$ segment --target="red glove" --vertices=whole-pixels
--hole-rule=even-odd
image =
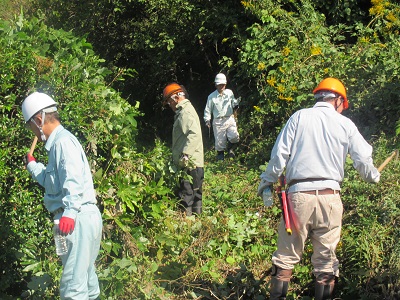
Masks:
[[[62,217],[59,222],[59,229],[61,233],[66,235],[72,233],[74,229],[75,222],[74,219],[67,217]]]
[[[32,154],[28,153],[27,152],[26,159],[26,165],[33,161],[37,161],[36,160]]]

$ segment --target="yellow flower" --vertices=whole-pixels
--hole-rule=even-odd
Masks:
[[[289,101],[288,102],[293,100],[293,98],[291,97],[284,97],[283,94],[279,94],[278,97],[280,99],[285,101]]]
[[[248,8],[252,6],[250,2],[246,1],[241,1],[241,5],[242,3],[243,7]]]
[[[287,47],[285,47],[282,51],[283,56],[288,56],[290,54],[291,50]]]
[[[265,68],[265,63],[261,62],[259,62],[257,68],[259,70],[264,70]]]
[[[260,111],[260,107],[258,106],[253,106],[253,107],[256,111]]]
[[[310,50],[311,51],[311,55],[318,55],[322,54],[322,51],[320,47],[316,46],[312,46]]]
[[[277,86],[277,90],[279,93],[283,93],[285,90],[284,86],[280,84]]]
[[[369,9],[369,13],[372,15],[378,15],[382,14],[385,8],[385,5],[387,5],[384,1],[380,0],[371,0],[371,3],[374,5]]]
[[[325,68],[324,71],[325,74],[328,74],[329,72],[329,68]]]
[[[267,79],[267,83],[271,86],[273,87],[274,85],[275,87],[276,79],[275,77],[269,77],[271,78]]]
[[[398,20],[397,19],[393,13],[391,11],[386,17],[386,19],[394,23]]]

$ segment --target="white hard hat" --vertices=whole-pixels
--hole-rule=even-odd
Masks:
[[[226,76],[222,73],[220,73],[216,75],[215,80],[215,84],[217,85],[221,84],[225,84],[227,83]]]
[[[56,111],[57,110],[56,105],[57,107],[57,104],[51,97],[46,94],[38,92],[34,92],[26,98],[22,104],[22,111],[24,118],[25,122],[27,122],[36,114],[41,111],[50,112]]]

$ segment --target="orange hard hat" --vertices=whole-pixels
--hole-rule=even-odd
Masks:
[[[331,91],[336,93],[343,97],[344,100],[343,105],[343,110],[347,109],[349,105],[346,93],[346,90],[342,82],[335,78],[324,78],[313,91],[314,94],[318,92],[319,91]]]
[[[166,100],[174,94],[179,92],[183,92],[184,91],[182,87],[179,84],[175,83],[170,83],[164,88],[163,93],[163,102],[165,105]]]

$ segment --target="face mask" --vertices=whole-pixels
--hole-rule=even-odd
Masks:
[[[41,139],[44,143],[47,140],[45,135],[42,129],[43,125],[44,125],[45,117],[45,113],[43,110],[41,114],[42,118],[41,126],[39,126],[35,121],[33,117],[31,120],[31,122],[33,122],[40,132],[41,136]]]

